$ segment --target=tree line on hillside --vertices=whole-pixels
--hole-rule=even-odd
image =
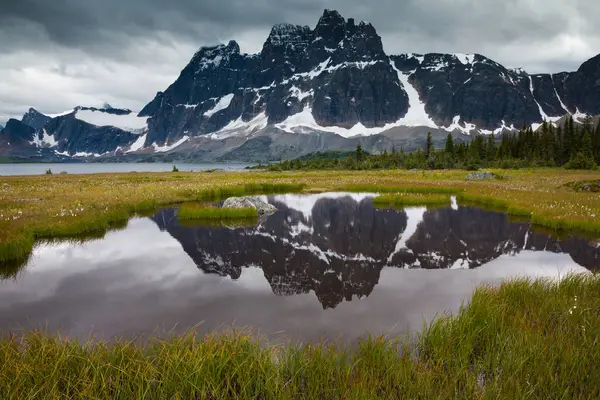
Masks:
[[[594,128],[591,118],[587,117],[582,124],[576,124],[570,116],[563,126],[555,126],[545,122],[535,131],[530,127],[523,126],[518,132],[503,134],[499,139],[493,135],[476,135],[470,143],[455,141],[451,133],[447,135],[444,148],[434,149],[432,136],[429,132],[425,146],[413,152],[405,152],[402,148],[386,150],[378,154],[367,154],[359,144],[354,152],[346,153],[338,152],[318,153],[293,160],[287,160],[267,167],[271,170],[334,169],[387,169],[394,168],[417,169],[466,169],[473,170],[486,167],[507,168],[536,167],[563,167],[569,169],[594,169],[600,162],[600,120]]]

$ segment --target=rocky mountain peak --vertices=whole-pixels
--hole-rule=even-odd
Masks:
[[[346,21],[336,10],[328,10],[326,9],[317,24],[314,30],[314,41],[323,40],[330,45],[332,43],[337,44],[345,37]]]
[[[272,46],[284,45],[295,42],[299,40],[303,40],[307,35],[310,35],[311,31],[309,26],[296,25],[285,23],[277,24],[273,26],[267,39],[265,43],[271,44]]]
[[[41,113],[34,108],[30,108],[23,116],[21,122],[37,130],[41,129],[51,118]]]
[[[580,67],[577,72],[588,76],[592,76],[599,80],[597,84],[600,86],[600,53],[594,57],[584,62]]]
[[[192,59],[191,63],[197,66],[199,70],[211,69],[218,68],[223,63],[227,63],[232,55],[238,55],[240,52],[240,48],[237,42],[232,40],[225,44],[220,44],[215,46],[201,47],[196,53]]]

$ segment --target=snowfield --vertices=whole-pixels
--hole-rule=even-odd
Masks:
[[[83,121],[100,127],[107,126],[112,126],[127,131],[137,133],[147,128],[147,121],[148,117],[138,117],[136,112],[132,112],[127,115],[118,115],[106,113],[101,111],[80,110],[75,113],[76,118]]]

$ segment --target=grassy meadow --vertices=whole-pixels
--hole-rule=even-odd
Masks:
[[[100,236],[108,230],[122,227],[132,215],[147,215],[162,206],[190,202],[223,200],[228,197],[248,194],[300,192],[349,191],[377,192],[392,195],[402,195],[418,204],[418,195],[456,195],[462,204],[494,205],[516,215],[527,216],[536,224],[555,230],[576,229],[600,236],[600,200],[597,193],[574,190],[573,182],[594,181],[600,179],[600,171],[568,171],[561,169],[533,169],[529,170],[510,170],[507,179],[483,181],[469,181],[465,179],[467,172],[458,170],[434,171],[379,170],[375,171],[217,172],[126,173],[118,174],[14,176],[0,177],[0,262],[26,259],[35,241],[41,239],[77,237],[81,235]],[[508,171],[499,171],[504,176]]]
[[[599,399],[600,393],[600,276],[567,276],[558,283],[546,280],[505,282],[499,287],[482,287],[476,290],[471,302],[454,315],[440,316],[415,336],[403,338],[366,337],[357,343],[346,343],[340,340],[321,344],[293,344],[269,345],[247,331],[200,336],[191,331],[187,335],[153,338],[144,342],[123,340],[109,343],[101,340],[79,342],[37,331],[0,338],[0,386],[4,399],[72,399],[78,398],[117,399],[478,399]]]

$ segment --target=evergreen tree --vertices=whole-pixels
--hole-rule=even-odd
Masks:
[[[455,152],[453,137],[451,133],[450,132],[447,136],[445,144],[445,152],[452,158],[454,158]]]
[[[433,149],[433,143],[432,136],[431,132],[428,132],[427,136],[425,152],[425,158],[427,159],[431,156]]]
[[[485,151],[487,160],[489,161],[493,161],[496,157],[496,151],[495,138],[493,132],[489,137],[488,135]]]
[[[360,162],[361,161],[364,159],[364,153],[362,147],[360,143],[358,143],[355,152],[355,156],[356,160]]]
[[[579,146],[579,152],[580,152],[587,158],[593,158],[594,155],[593,152],[592,140],[590,135],[587,130],[584,127],[581,140]]]
[[[556,129],[554,142],[555,144],[554,154],[555,164],[561,166],[559,165],[563,165],[565,161],[564,161],[562,153],[563,143],[563,130],[561,126],[559,125]]]
[[[600,164],[600,118],[594,132],[593,140],[594,156],[595,160],[597,164]]]

